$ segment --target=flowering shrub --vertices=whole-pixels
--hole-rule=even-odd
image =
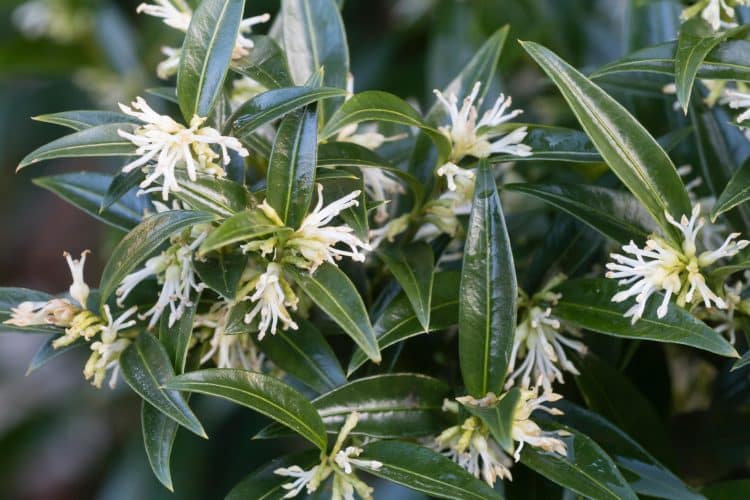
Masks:
[[[550,50],[534,42],[518,42],[563,97],[582,130],[522,122],[511,97],[496,91],[498,58],[508,43],[509,26],[498,28],[424,111],[393,94],[375,90],[355,92],[344,27],[334,0],[282,0],[279,14],[245,18],[243,0],[154,1],[136,9],[185,34],[181,48],[166,47],[157,74],[175,85],[148,90],[116,111],[63,111],[36,118],[74,131],[26,155],[18,169],[54,158],[125,157],[117,174],[71,173],[42,178],[37,182],[108,224],[127,232],[112,252],[96,288],[83,275],[88,250],[77,259],[64,253],[73,278],[67,295],[12,288],[0,289],[4,330],[49,335],[34,365],[76,346],[91,351],[82,373],[96,388],[123,380],[141,399],[145,453],[157,479],[171,490],[170,454],[180,426],[204,438],[207,434],[189,404],[191,392],[222,398],[266,416],[272,421],[256,438],[298,435],[302,452],[283,454],[236,485],[229,498],[288,498],[320,493],[336,498],[373,498],[372,475],[441,498],[501,498],[516,480],[517,467],[589,498],[702,498],[701,494],[669,469],[674,457],[662,445],[661,423],[633,384],[606,359],[607,347],[623,352],[623,367],[647,344],[666,343],[674,360],[688,352],[706,356],[724,374],[745,368],[750,301],[746,297],[748,254],[750,150],[750,44],[738,16],[744,0],[701,0],[685,7],[677,40],[644,48],[584,75]],[[677,125],[657,139],[636,119],[627,92],[634,81],[668,105],[668,115]],[[550,167],[578,172],[575,183],[533,173]],[[520,201],[549,204],[554,219],[517,208]],[[516,201],[509,214],[523,221],[509,228],[504,208]],[[269,35],[252,34],[252,27],[270,22]],[[402,355],[414,343],[424,351]]]

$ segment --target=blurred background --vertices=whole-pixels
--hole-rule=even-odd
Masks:
[[[0,159],[2,167],[0,193],[0,284],[57,292],[67,289],[69,274],[61,253],[66,250],[75,255],[85,249],[93,250],[85,272],[88,283],[97,284],[105,258],[121,235],[33,184],[33,177],[72,170],[113,170],[118,162],[80,160],[47,162],[15,174],[15,166],[26,153],[64,133],[63,129],[30,120],[35,115],[73,109],[115,109],[118,102],[127,102],[147,88],[164,85],[154,74],[162,46],[180,44],[182,34],[164,27],[159,19],[135,14],[138,1],[57,0],[1,1],[0,13]],[[43,340],[33,336],[3,335],[0,344],[0,499],[85,499],[220,498],[241,478],[265,460],[264,444],[249,439],[264,421],[251,412],[234,410],[219,402],[195,398],[195,407],[212,439],[206,442],[184,432],[179,432],[172,461],[176,494],[170,494],[154,480],[142,449],[138,402],[121,383],[116,390],[90,388],[81,375],[86,353],[78,351],[56,359],[26,377],[27,364]],[[357,90],[378,88],[410,99],[423,106],[432,102],[432,88],[443,88],[491,33],[508,22],[513,27],[500,63],[501,85],[526,112],[525,121],[576,126],[558,95],[550,89],[536,67],[523,57],[515,39],[533,40],[547,45],[577,67],[596,67],[636,48],[672,38],[677,27],[676,16],[681,7],[676,1],[618,0],[353,0],[345,2],[343,10]],[[278,12],[278,1],[247,1],[246,16]],[[378,498],[393,498],[396,493],[380,487]]]

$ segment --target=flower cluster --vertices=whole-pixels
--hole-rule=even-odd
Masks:
[[[292,482],[281,485],[288,492],[283,498],[294,498],[304,489],[310,494],[316,491],[324,481],[333,474],[333,487],[331,499],[336,500],[353,500],[355,491],[363,500],[371,500],[373,489],[357,477],[355,473],[355,468],[376,469],[382,468],[382,463],[374,460],[367,460],[356,458],[363,452],[362,448],[354,446],[343,447],[344,442],[357,424],[360,416],[357,412],[351,412],[345,421],[340,431],[335,444],[330,453],[321,453],[321,462],[307,471],[296,465],[276,469],[274,473],[281,476],[295,478]]]
[[[723,28],[729,28],[736,27],[735,16],[735,7],[746,5],[750,5],[750,0],[698,0],[696,3],[684,9],[681,14],[681,18],[684,22],[698,15],[706,21],[715,32]]]
[[[706,221],[700,216],[700,205],[695,205],[690,218],[684,215],[678,223],[669,213],[665,214],[668,221],[680,231],[683,239],[681,246],[677,247],[658,235],[653,235],[646,243],[645,248],[640,248],[632,241],[623,247],[623,252],[629,255],[611,254],[613,261],[607,264],[607,277],[618,280],[619,285],[630,285],[627,289],[617,293],[612,298],[612,302],[622,302],[635,296],[635,304],[626,312],[625,317],[631,317],[633,324],[643,316],[649,298],[654,294],[663,291],[664,296],[656,314],[662,319],[666,315],[671,298],[676,296],[678,305],[692,304],[702,301],[706,308],[716,307],[720,309],[727,309],[726,302],[710,288],[706,281],[703,271],[720,259],[734,256],[750,244],[747,240],[737,240],[739,233],[731,233],[718,249],[705,251],[698,254],[696,238]]]
[[[162,199],[167,201],[170,191],[181,191],[177,181],[176,170],[178,166],[186,169],[189,179],[195,182],[198,172],[219,177],[226,176],[222,165],[227,165],[230,161],[228,149],[235,151],[241,156],[248,156],[248,152],[235,137],[222,136],[215,128],[202,126],[206,119],[194,115],[188,128],[183,126],[170,117],[156,113],[143,98],[139,97],[129,106],[119,104],[123,112],[140,120],[144,124],[131,133],[125,130],[118,130],[119,135],[131,141],[137,148],[136,153],[139,158],[125,165],[121,171],[127,173],[137,168],[147,166],[150,162],[155,161],[153,169],[140,184],[140,188],[146,188],[161,178]],[[221,151],[221,156],[213,150],[211,145],[217,145]],[[221,164],[216,161],[221,157]]]
[[[256,347],[249,335],[233,334],[227,334],[226,330],[229,322],[232,304],[223,300],[213,305],[210,310],[203,314],[197,314],[194,319],[193,327],[196,332],[196,337],[208,342],[209,348],[203,355],[200,361],[203,365],[212,359],[217,368],[231,368],[242,369],[261,373],[266,358]]]
[[[185,2],[178,1],[174,3],[170,0],[154,0],[154,4],[141,3],[137,8],[137,12],[160,18],[168,26],[184,33],[188,31],[193,12]],[[268,22],[270,15],[266,14],[252,17],[242,20],[231,58],[239,59],[249,54],[249,50],[254,47],[253,41],[245,36],[252,31],[252,26]],[[162,52],[168,57],[157,67],[157,75],[165,80],[177,72],[181,55],[181,48],[163,47]]]
[[[88,34],[95,23],[94,14],[88,7],[66,0],[29,0],[17,6],[11,14],[11,20],[18,30],[26,37],[30,39],[37,39],[46,37],[60,44],[67,44],[79,39]]]

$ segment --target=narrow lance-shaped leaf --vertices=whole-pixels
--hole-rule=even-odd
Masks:
[[[665,217],[665,211],[676,217],[690,213],[691,204],[683,184],[670,158],[640,123],[621,105],[597,86],[545,47],[531,42],[522,42],[524,47],[558,87],[581,124],[604,159],[613,171],[636,197],[642,202],[662,228],[676,242],[681,242],[681,237],[677,229],[669,224]]]
[[[91,110],[74,110],[36,116],[31,119],[38,121],[58,125],[70,128],[76,131],[80,131],[97,126],[111,124],[133,123],[137,124],[141,122],[138,119],[120,112]]]
[[[294,85],[290,75],[286,57],[283,51],[270,37],[263,35],[252,35],[248,37],[253,42],[253,47],[248,54],[232,62],[231,68],[235,71],[251,78],[269,89],[290,87]]]
[[[718,216],[732,209],[737,206],[750,200],[750,160],[748,160],[736,171],[718,198],[711,212],[711,220],[715,222]]]
[[[183,42],[177,78],[177,94],[180,108],[186,121],[191,121],[194,116],[208,117],[222,91],[224,81],[232,58],[244,8],[244,0],[202,0],[193,14]]]
[[[350,279],[335,265],[328,263],[324,263],[312,274],[289,267],[286,269],[294,276],[294,280],[311,299],[319,307],[335,321],[375,363],[379,363],[381,358],[375,334],[362,299]]]
[[[295,465],[303,469],[307,470],[320,463],[320,453],[315,450],[308,450],[303,452],[285,456],[274,460],[254,471],[235,485],[225,498],[225,500],[266,500],[279,499],[288,494],[288,490],[284,489],[283,485],[291,482],[289,477],[276,474],[273,472],[280,468],[288,468]]]
[[[213,213],[222,218],[229,217],[249,207],[253,202],[252,196],[246,188],[241,184],[228,179],[215,177],[211,175],[198,175],[195,181],[190,180],[186,172],[176,171],[176,178],[181,190],[172,192],[174,197],[185,202],[188,207],[197,210]]]
[[[288,228],[278,226],[269,219],[259,209],[250,209],[239,213],[227,219],[206,238],[199,249],[199,254],[204,255],[213,250],[215,250],[231,244],[273,234],[277,232],[289,232]]]
[[[192,432],[202,437],[207,437],[200,423],[188,406],[186,401],[180,393],[174,390],[164,388],[164,384],[174,376],[174,372],[170,358],[161,343],[151,334],[147,332],[142,332],[133,344],[128,347],[122,354],[120,358],[120,367],[123,378],[137,394],[159,411]]]
[[[512,431],[514,416],[518,402],[522,396],[519,388],[513,388],[504,394],[492,405],[483,405],[476,404],[464,398],[457,398],[461,403],[468,413],[480,418],[487,426],[497,443],[508,452],[512,451],[513,447]]]
[[[143,400],[141,410],[141,425],[145,451],[151,468],[158,481],[169,490],[173,492],[173,484],[170,465],[171,461],[171,454],[178,427],[177,423]]]
[[[429,328],[430,308],[434,275],[434,258],[431,247],[423,242],[417,242],[403,249],[394,248],[382,250],[378,254],[399,283],[409,299],[420,323],[426,332]]]
[[[198,302],[198,297],[194,298],[192,306],[186,308],[181,317],[170,328],[169,323],[169,315],[162,315],[159,325],[159,340],[165,348],[174,368],[175,373],[179,374],[184,373],[186,365],[188,352],[193,328],[193,322]]]
[[[307,213],[311,202],[314,188],[317,151],[317,115],[314,110],[306,108],[288,116],[281,123],[274,142],[268,167],[266,199],[275,210],[281,219],[288,227],[297,228]]]
[[[462,376],[468,392],[475,397],[482,397],[489,392],[499,393],[505,379],[516,326],[516,312],[517,288],[514,261],[500,201],[493,176],[485,159],[480,164],[477,174],[473,204],[466,239],[459,297],[459,358]]]
[[[313,406],[303,395],[274,377],[267,375],[236,369],[208,369],[188,373],[172,379],[166,384],[166,388],[184,391],[197,392],[226,399],[259,412],[294,430],[322,450],[326,449],[327,437],[322,420]]]

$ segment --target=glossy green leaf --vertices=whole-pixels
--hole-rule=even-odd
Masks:
[[[651,497],[678,500],[697,500],[704,498],[689,487],[678,477],[657,460],[627,434],[603,417],[566,401],[561,401],[555,405],[564,410],[564,415],[555,418],[560,422],[586,434],[605,450],[616,464],[630,484],[631,488],[637,493]]]
[[[364,446],[362,455],[358,458],[365,460],[375,460],[383,464],[380,468],[361,467],[370,473],[387,480],[439,498],[480,500],[495,499],[502,499],[502,495],[495,491],[482,481],[474,477],[461,467],[446,457],[428,448],[410,443],[398,441],[379,441]]]
[[[387,307],[375,323],[374,328],[381,351],[393,345],[415,336],[425,334],[425,330],[419,321],[409,300],[405,293],[400,292]],[[458,297],[456,292],[460,285],[460,274],[456,272],[440,272],[435,274],[433,282],[429,331],[442,330],[458,323]],[[347,370],[350,375],[367,361],[367,356],[361,349],[357,349],[352,356]]]
[[[289,70],[285,54],[275,42],[270,37],[263,35],[252,35],[248,37],[254,45],[247,55],[232,61],[232,69],[237,72],[253,79],[269,89],[294,86]]]
[[[472,401],[468,401],[462,398],[457,399],[470,414],[480,418],[489,429],[493,437],[502,448],[509,452],[513,451],[513,444],[512,431],[514,420],[514,416],[517,405],[521,397],[520,389],[514,388],[503,394],[493,405],[476,404]]]
[[[194,11],[182,45],[180,61],[177,77],[177,93],[179,105],[186,122],[190,121],[195,116],[208,117],[222,92],[223,85],[231,60],[244,9],[244,0],[203,0]]]
[[[267,335],[259,342],[259,346],[264,354],[277,366],[317,392],[322,393],[332,390],[346,383],[346,377],[338,360],[325,338],[312,323],[302,318],[294,318],[299,328],[295,330],[281,330],[272,335]]]
[[[675,77],[678,100],[686,114],[694,83],[700,66],[708,54],[719,44],[728,38],[745,32],[750,27],[745,26],[730,30],[714,31],[709,23],[700,16],[696,16],[681,25],[675,55]]]
[[[626,109],[589,80],[546,48],[531,42],[524,42],[523,46],[558,87],[584,129],[611,169],[629,189],[644,205],[666,233],[680,242],[677,230],[666,221],[665,210],[676,218],[689,213],[691,205],[685,188],[670,158],[646,130]]]
[[[313,87],[302,86],[272,89],[256,96],[241,105],[232,115],[227,122],[231,125],[231,130],[234,135],[244,140],[257,129],[263,125],[284,116],[293,111],[318,101],[344,95],[344,90],[328,87]]]
[[[168,417],[144,400],[141,409],[141,426],[145,451],[151,468],[158,481],[170,491],[174,491],[170,465],[172,449],[179,425],[175,421]]]
[[[628,193],[595,186],[576,184],[505,184],[504,190],[529,194],[575,217],[605,235],[624,245],[631,241],[642,243],[657,229],[651,218],[643,209],[639,202]]]
[[[486,162],[482,160],[477,174],[473,204],[466,237],[459,298],[459,360],[464,383],[469,394],[479,399],[489,392],[500,393],[505,379],[516,326],[516,314],[517,286],[512,252],[501,205],[493,175]]]
[[[80,348],[87,345],[84,339],[80,339],[68,345],[56,348],[53,347],[53,342],[62,335],[53,335],[48,338],[39,348],[34,355],[28,366],[26,373],[27,376],[33,372],[40,368],[52,359],[69,351]],[[0,333],[2,333],[2,329],[0,329]]]
[[[282,498],[289,492],[281,486],[291,481],[289,477],[276,474],[273,472],[280,468],[288,468],[295,465],[307,470],[320,463],[320,453],[313,450],[308,450],[303,452],[275,459],[263,466],[244,478],[236,485],[232,489],[225,498],[225,500],[277,500]]]
[[[601,500],[637,500],[637,497],[611,459],[598,444],[585,435],[571,428],[560,426],[554,426],[555,429],[563,429],[572,435],[560,437],[567,445],[567,457],[531,446],[524,446],[521,455],[521,463],[550,480],[585,497]]]
[[[305,216],[311,203],[314,189],[317,152],[317,114],[313,109],[306,108],[301,111],[288,115],[280,125],[273,146],[268,167],[266,200],[275,210],[281,219],[288,227],[297,228]]]
[[[415,311],[418,320],[425,331],[429,331],[431,302],[435,261],[431,247],[423,242],[416,242],[402,249],[398,248],[381,249],[378,254],[389,270],[400,284]]]
[[[750,161],[746,161],[734,174],[718,198],[711,211],[711,219],[715,222],[718,216],[747,201],[750,200]]]
[[[349,278],[335,265],[328,263],[323,263],[312,275],[304,271],[288,268],[286,269],[294,275],[294,281],[310,298],[313,302],[336,322],[375,363],[379,363],[381,358],[375,334],[361,297]]]
[[[75,110],[41,115],[33,117],[34,120],[47,123],[63,126],[78,131],[101,125],[129,123],[140,124],[139,120],[123,113],[110,111],[88,110]]]
[[[736,361],[732,366],[731,370],[734,371],[744,367],[750,364],[750,349],[743,354],[741,358]]]
[[[252,197],[244,186],[233,181],[208,175],[199,175],[195,181],[189,179],[185,172],[176,172],[177,182],[180,187],[180,191],[173,191],[173,196],[183,201],[193,209],[212,213],[224,218],[229,217],[248,208],[252,202]]]
[[[159,324],[159,339],[166,351],[176,374],[180,374],[185,372],[188,354],[193,328],[193,322],[198,302],[198,298],[195,298],[191,307],[186,307],[181,317],[171,326],[169,326],[169,315],[165,314],[161,318]]]
[[[159,411],[197,435],[207,437],[200,423],[188,406],[186,400],[178,391],[164,388],[164,384],[174,376],[174,371],[170,358],[162,344],[151,334],[147,332],[142,332],[132,345],[125,350],[120,357],[120,372],[123,378],[137,394]]]
[[[132,191],[145,179],[145,175],[141,169],[135,169],[127,173],[119,172],[113,176],[99,207],[99,213],[103,213],[115,203],[127,195]],[[140,203],[146,205],[145,200]],[[136,200],[137,198],[137,190],[136,192]]]
[[[686,345],[729,357],[738,357],[737,353],[724,337],[684,310],[674,304],[670,304],[667,315],[659,320],[656,314],[656,310],[662,302],[662,294],[655,294],[650,300],[641,319],[634,324],[623,316],[632,305],[628,301],[614,304],[610,299],[619,291],[616,280],[604,278],[568,280],[554,290],[563,295],[555,309],[555,315],[576,326],[608,335],[633,339],[649,340]]]
[[[101,208],[107,196],[113,177],[107,174],[96,172],[75,172],[37,178],[32,181],[36,184],[52,192],[93,217],[111,226],[124,231],[129,231],[141,222],[145,210],[148,206],[148,202],[145,198],[136,196],[135,192],[125,194],[103,211]]]
[[[194,225],[211,221],[215,216],[204,212],[190,211],[169,211],[150,216],[137,226],[124,237],[113,251],[103,271],[99,288],[101,292],[101,301],[103,305],[119,285],[124,277],[128,274],[155,251],[172,235],[177,232]]]
[[[343,104],[329,120],[320,133],[321,140],[329,139],[346,126],[367,121],[378,121],[389,122],[419,128],[427,134],[437,146],[440,156],[444,158],[448,156],[451,147],[450,142],[441,132],[425,123],[414,108],[402,99],[390,93],[379,91],[367,91],[354,95]]]
[[[210,233],[199,249],[199,254],[204,255],[213,250],[235,243],[265,236],[269,236],[277,232],[288,231],[290,229],[277,226],[259,210],[255,209],[249,209],[233,216],[224,221],[220,226]]]
[[[294,430],[322,450],[326,450],[327,438],[324,425],[315,408],[302,394],[272,376],[235,369],[208,369],[188,373],[171,379],[166,385],[167,388],[183,391],[195,392],[223,398],[261,413]]]
[[[209,254],[201,260],[195,260],[193,264],[196,272],[200,278],[201,282],[213,290],[226,299],[231,301],[235,298],[237,287],[246,268],[247,262],[247,256],[240,252],[231,253],[219,252]]]
[[[136,148],[129,140],[122,137],[118,134],[118,130],[132,132],[134,124],[119,124],[102,125],[88,128],[62,137],[40,147],[25,156],[18,165],[18,170],[40,161],[59,158],[99,157],[114,156],[127,156],[134,155]]]
[[[522,157],[509,154],[494,155],[490,157],[490,162],[494,163],[506,161],[560,161],[578,163],[602,163],[602,158],[586,134],[580,131],[565,128],[528,124],[523,124],[528,130],[528,134],[523,143],[528,145],[532,148],[531,155]],[[521,124],[507,124],[508,129],[515,128]]]

